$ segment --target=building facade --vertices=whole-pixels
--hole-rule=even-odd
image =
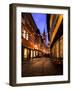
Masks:
[[[36,28],[36,26],[34,26],[33,22],[31,18],[32,18],[30,14],[27,14],[23,13],[22,15],[21,24],[21,28],[22,32],[21,30],[22,34],[22,60],[26,60],[33,57],[34,55],[34,31]]]
[[[41,35],[39,30],[36,25],[31,14],[29,13],[22,13],[21,20],[21,37],[22,35],[21,39],[22,51],[22,61],[28,61],[33,59],[34,58],[44,56],[42,55],[48,51],[45,50],[46,46],[45,48],[44,43]]]
[[[50,35],[48,35],[50,43],[50,51],[51,57],[56,58],[62,60],[63,58],[63,15],[56,14],[58,15],[52,14],[54,15],[50,15],[49,23],[48,34]]]

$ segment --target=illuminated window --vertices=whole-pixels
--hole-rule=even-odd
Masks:
[[[23,33],[23,39],[24,37],[27,41],[29,36],[28,34],[29,33],[24,30]]]
[[[27,37],[26,36],[26,31],[24,29],[23,34],[23,38]]]
[[[36,51],[36,57],[38,55],[38,51]]]
[[[28,36],[29,36],[27,31],[26,36],[26,40],[28,40]]]
[[[28,49],[24,48],[24,58],[27,58],[27,50]]]

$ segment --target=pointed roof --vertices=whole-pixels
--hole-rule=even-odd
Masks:
[[[44,28],[43,36],[45,36],[45,30]]]

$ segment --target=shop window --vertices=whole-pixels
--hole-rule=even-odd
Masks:
[[[24,58],[27,58],[27,50],[28,49],[24,48]]]
[[[38,56],[38,51],[36,51],[36,56]]]

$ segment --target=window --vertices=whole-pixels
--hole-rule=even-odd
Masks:
[[[27,58],[27,50],[28,49],[24,48],[24,58]]]
[[[29,39],[29,35],[27,31],[26,33],[26,30],[24,30],[22,36],[23,34],[23,39],[24,37],[27,41]]]
[[[27,37],[26,36],[26,31],[24,29],[23,34],[23,38]]]
[[[28,40],[28,36],[29,36],[27,31],[26,36],[26,40]]]
[[[38,56],[38,51],[36,51],[36,56]]]

